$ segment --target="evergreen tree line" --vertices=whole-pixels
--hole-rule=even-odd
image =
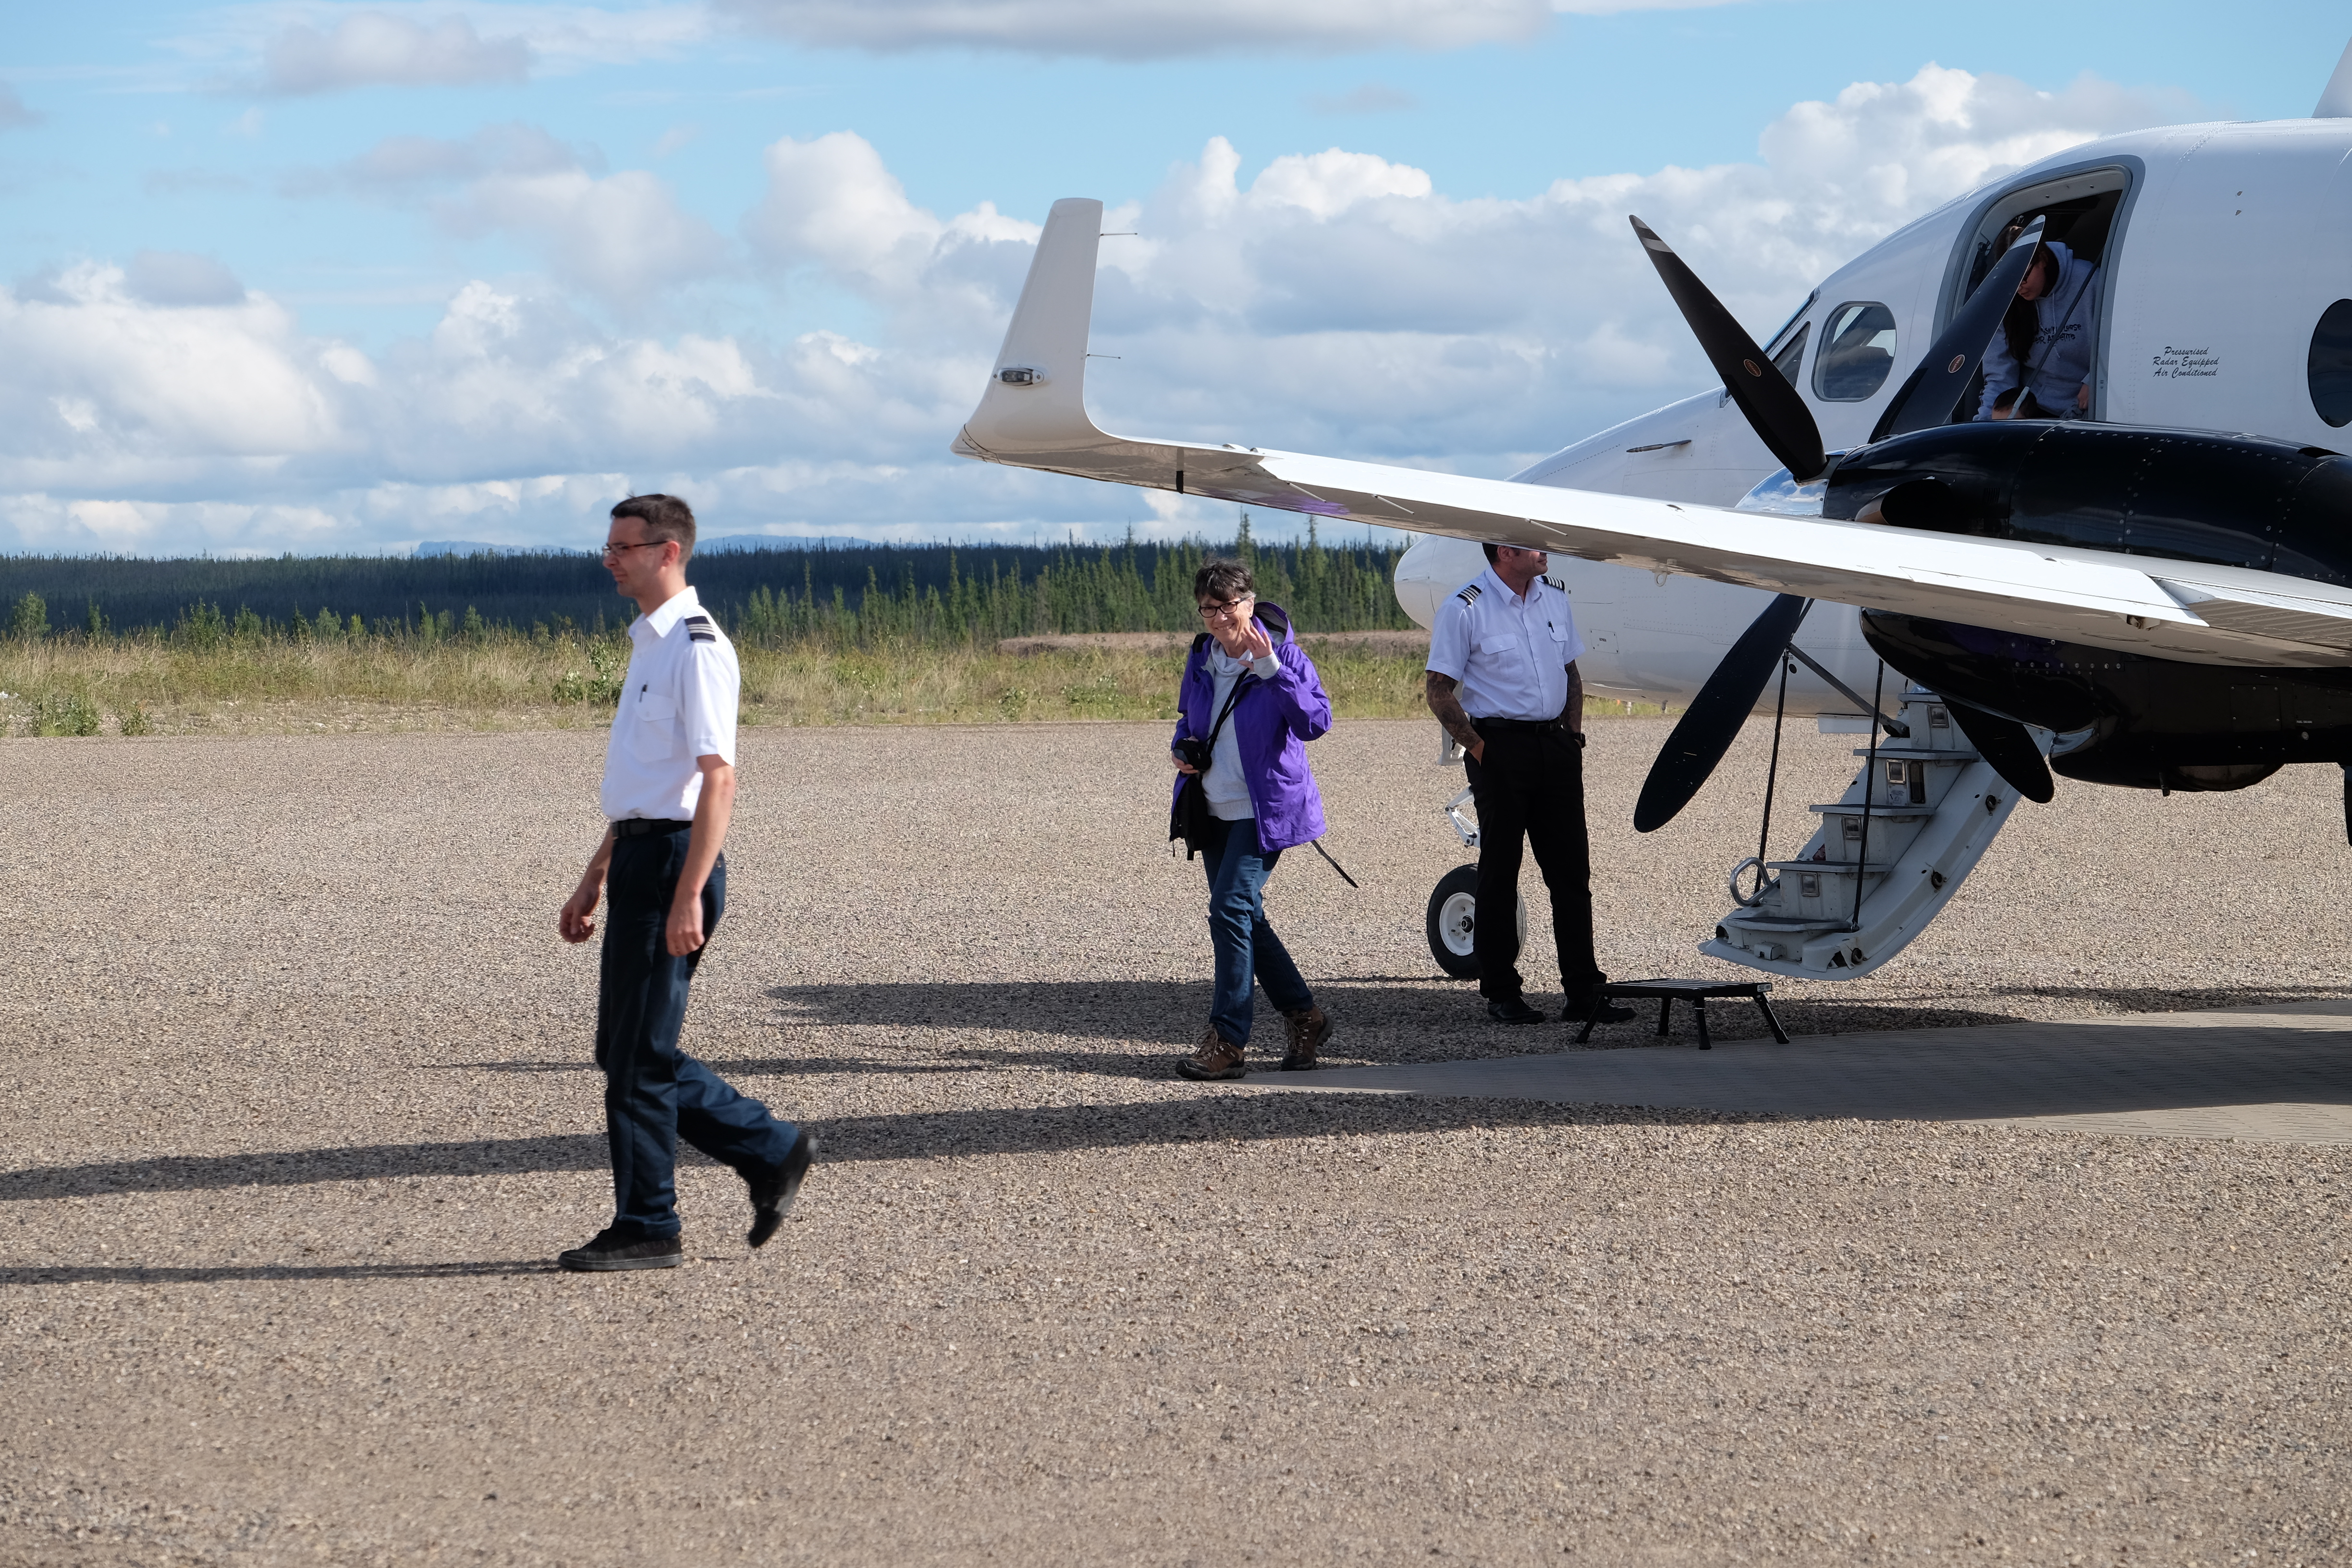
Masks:
[[[1303,544],[1258,544],[1244,513],[1234,542],[1127,542],[1106,547],[887,546],[714,552],[696,557],[690,574],[703,603],[740,641],[768,647],[806,641],[860,647],[891,641],[987,643],[1004,637],[1064,633],[1198,629],[1192,574],[1212,554],[1236,555],[1251,563],[1262,598],[1283,605],[1304,630],[1408,627],[1391,587],[1400,545],[1325,546],[1312,527]],[[257,639],[443,641],[511,637],[603,636],[635,615],[593,555],[550,553],[420,558],[290,556],[269,560],[0,556],[0,605],[10,605],[9,633],[18,638],[148,637],[203,648]]]

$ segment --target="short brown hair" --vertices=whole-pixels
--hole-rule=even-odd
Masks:
[[[610,515],[613,519],[632,518],[643,521],[647,542],[674,541],[680,544],[679,561],[682,565],[691,555],[695,543],[697,525],[692,510],[683,500],[667,494],[652,493],[625,499],[612,509]]]
[[[1245,595],[1255,595],[1254,577],[1249,568],[1240,561],[1224,558],[1210,558],[1196,572],[1193,595],[1197,603],[1209,597],[1220,603],[1231,602]]]

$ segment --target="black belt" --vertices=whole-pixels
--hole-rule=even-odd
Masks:
[[[669,834],[691,829],[692,822],[688,820],[625,818],[614,821],[611,825],[615,838],[628,838]]]
[[[1559,717],[1544,721],[1535,721],[1493,718],[1473,718],[1473,725],[1482,736],[1491,731],[1505,731],[1559,734],[1569,736],[1580,747],[1586,740],[1581,733],[1570,730],[1564,713]]]

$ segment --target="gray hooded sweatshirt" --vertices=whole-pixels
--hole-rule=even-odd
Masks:
[[[2049,243],[2059,268],[2054,286],[2034,303],[2039,322],[2022,379],[2037,403],[2051,416],[2068,416],[2076,412],[2079,390],[2091,376],[2099,336],[2098,264],[2079,259],[2063,243]],[[1976,419],[1988,420],[2001,393],[2021,384],[2021,368],[2011,352],[2006,332],[1997,330],[1983,361],[1984,394]]]

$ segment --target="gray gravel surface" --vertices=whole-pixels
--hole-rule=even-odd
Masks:
[[[15,983],[0,1001],[0,1563],[1197,1563],[1321,1561],[2330,1563],[2348,1562],[2346,1151],[1461,1100],[1280,1094],[1171,1077],[1207,1005],[1200,870],[1165,854],[1162,732],[1155,726],[747,731],[731,897],[688,1026],[698,1051],[825,1139],[828,1154],[777,1242],[748,1254],[740,1183],[704,1163],[681,1172],[688,1266],[667,1274],[560,1277],[547,1261],[608,1217],[598,1080],[587,1066],[594,955],[554,940],[552,915],[594,839],[597,734],[0,742],[23,810],[3,854]],[[2016,817],[1945,918],[1877,977],[1780,993],[1791,1028],[1820,1033],[2345,995],[2347,851],[2335,770],[2302,769],[2238,795],[2158,797],[2075,786]],[[1428,888],[1462,857],[1437,811],[1460,777],[1436,768],[1431,724],[1345,724],[1314,750],[1353,892],[1308,854],[1286,858],[1269,906],[1339,1026],[1333,1061],[1384,1063],[1524,1053],[1567,1032],[1497,1029],[1431,963],[1420,931]],[[1691,948],[1723,911],[1722,875],[1754,846],[1762,737],[1753,732],[1684,820],[1645,839],[1622,826],[1663,723],[1601,724],[1591,752],[1603,963],[1617,974],[1721,973]],[[1851,739],[1803,735],[1784,801],[1834,798]],[[1650,1048],[1636,1024],[1595,1047]]]

